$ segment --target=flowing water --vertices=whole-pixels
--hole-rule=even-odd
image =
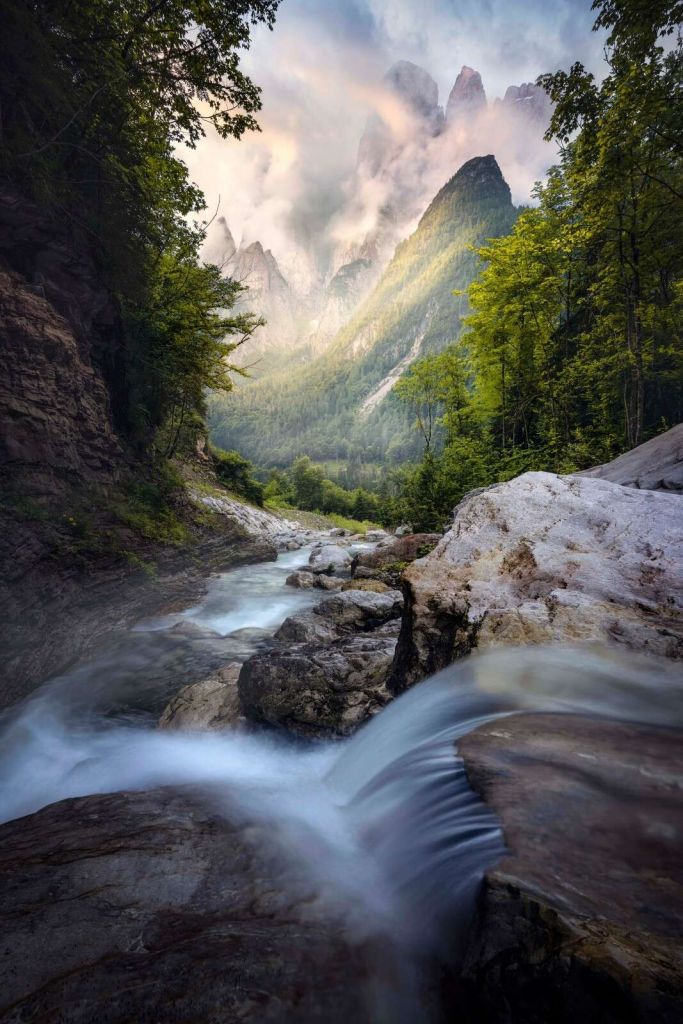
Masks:
[[[285,616],[325,596],[284,587],[285,575],[305,560],[306,552],[293,552],[272,563],[234,570],[213,580],[203,602],[177,615],[143,623],[99,659],[48,683],[20,708],[6,716],[0,732],[0,820],[12,819],[66,797],[171,784],[203,784],[216,802],[224,791],[229,812],[272,824],[284,849],[304,863],[323,888],[336,894],[358,936],[388,934],[413,963],[447,948],[451,957],[472,910],[482,873],[505,853],[497,820],[469,789],[456,748],[459,737],[492,718],[520,711],[567,711],[668,725],[683,725],[683,700],[680,679],[648,663],[584,649],[516,649],[471,658],[412,688],[347,741],[305,747],[266,733],[190,733],[158,731],[153,726],[178,666],[187,677],[203,643],[219,657],[242,657],[263,640],[263,631],[272,632]],[[402,1011],[379,999],[376,1020],[414,1019],[406,995],[410,972],[403,968]]]

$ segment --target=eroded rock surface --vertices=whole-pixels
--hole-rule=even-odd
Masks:
[[[213,813],[206,802],[190,790],[165,789],[144,793],[122,793],[64,801],[0,828],[0,877],[2,883],[0,981],[0,1021],[15,1024],[20,1020],[77,1024],[128,1024],[140,1022],[232,1024],[236,1021],[325,1024],[331,1021],[369,1021],[363,993],[364,962],[345,942],[342,915],[321,900],[306,874],[281,860],[265,827],[236,825]]]
[[[672,658],[683,656],[683,505],[678,495],[626,488],[603,480],[530,473],[466,498],[455,511],[454,524],[430,555],[414,562],[405,572],[406,608],[392,681],[395,693],[472,650],[501,645],[597,641]]]
[[[240,663],[233,662],[219,669],[206,679],[190,684],[182,688],[168,704],[159,721],[159,728],[169,729],[209,730],[231,728],[236,724],[240,716],[237,682],[241,667]]]
[[[391,699],[386,685],[398,637],[402,598],[399,591],[375,592],[348,590],[328,598],[313,609],[287,618],[276,634],[276,647],[249,658],[241,670],[238,686],[241,707],[248,719],[264,724],[281,727],[300,735],[319,737],[349,734]]]
[[[489,1024],[575,1024],[580,1020],[607,1024],[673,1024],[683,1018],[683,957],[680,939],[683,916],[683,745],[678,733],[662,729],[568,715],[518,715],[487,724],[458,742],[470,782],[501,820],[510,855],[487,875],[463,970],[469,989],[469,1011],[463,1019]]]

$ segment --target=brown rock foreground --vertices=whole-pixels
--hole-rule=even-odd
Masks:
[[[679,732],[574,716],[517,715],[485,725],[458,742],[471,784],[500,817],[510,855],[487,875],[464,967],[469,1009],[467,1019],[483,1024],[672,1024],[683,1020],[683,749]]]
[[[344,941],[341,919],[321,906],[305,873],[283,868],[264,829],[237,827],[212,814],[190,791],[164,789],[146,793],[123,793],[65,801],[0,828],[0,876],[3,895],[0,910],[0,1021],[72,1024],[180,1024],[227,1024],[231,1022],[365,1022],[363,957]]]

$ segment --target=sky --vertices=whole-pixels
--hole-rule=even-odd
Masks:
[[[539,73],[568,67],[577,59],[600,75],[603,39],[590,30],[594,19],[589,0],[283,0],[272,33],[260,26],[243,58],[243,68],[262,89],[263,108],[258,118],[262,130],[237,141],[208,136],[195,151],[182,152],[194,181],[205,191],[209,210],[225,217],[238,243],[259,240],[283,260],[292,244],[292,230],[304,222],[309,232],[323,232],[343,219],[360,137],[367,118],[387,101],[380,80],[390,65],[401,58],[425,67],[439,85],[439,102],[444,105],[457,74],[464,63],[480,71],[489,101],[503,95],[508,85],[534,80]],[[495,153],[518,203],[528,201],[531,186],[553,159],[554,149],[544,144],[520,152],[519,141],[503,138],[492,121],[479,138],[466,140],[461,152],[448,155],[453,162],[481,151]],[[458,166],[438,165],[429,181],[430,188],[456,171]]]

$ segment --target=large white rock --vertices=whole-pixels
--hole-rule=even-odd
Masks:
[[[673,493],[630,489],[601,479],[556,476],[548,473],[529,473],[466,498],[456,510],[453,526],[432,552],[406,569],[407,605],[391,684],[396,692],[476,648],[534,643],[598,641],[674,658],[683,657],[683,498]]]

